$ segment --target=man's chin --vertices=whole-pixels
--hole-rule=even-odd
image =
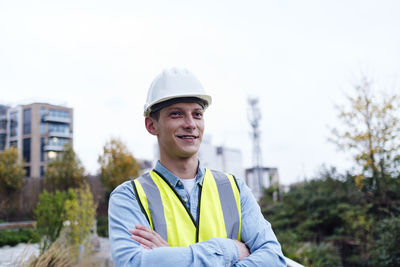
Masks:
[[[182,159],[186,159],[194,157],[197,157],[198,151],[198,149],[195,149],[191,150],[185,150],[180,152],[182,153],[179,153],[178,157]]]

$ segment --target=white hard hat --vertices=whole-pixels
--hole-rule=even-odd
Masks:
[[[144,116],[146,117],[152,112],[152,108],[154,105],[171,99],[178,98],[192,97],[202,99],[205,103],[205,107],[209,106],[212,101],[211,96],[206,93],[203,87],[199,81],[191,72],[186,69],[176,68],[172,68],[165,70],[156,77],[153,81],[148,91],[147,99],[146,103],[144,107]]]

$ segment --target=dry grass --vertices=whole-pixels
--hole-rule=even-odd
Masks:
[[[59,267],[64,266],[62,267],[76,266],[76,254],[73,248],[65,246],[59,242],[54,242],[50,247],[50,248],[36,258],[33,254],[27,260],[25,256],[21,256],[14,264],[15,266],[28,267]]]
[[[23,252],[19,258],[14,262],[13,266],[24,267],[70,267],[74,266],[79,267],[94,267],[99,266],[99,260],[94,257],[93,250],[90,244],[87,245],[80,261],[78,258],[78,251],[77,247],[68,245],[64,238],[61,237],[54,242],[48,249],[37,257],[34,255],[26,255],[30,252],[28,250]]]

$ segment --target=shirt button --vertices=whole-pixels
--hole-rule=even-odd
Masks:
[[[178,181],[177,185],[180,186],[182,186],[182,182],[180,181]]]
[[[189,200],[187,199],[189,198],[185,197],[183,198],[184,202],[187,202]]]

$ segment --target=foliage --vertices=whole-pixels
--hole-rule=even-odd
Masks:
[[[103,148],[103,154],[99,156],[98,161],[101,166],[100,173],[100,178],[103,184],[106,188],[109,193],[116,187],[123,182],[138,176],[139,175],[140,167],[138,163],[122,141],[118,139],[112,139],[108,142],[107,142]]]
[[[1,190],[8,195],[17,190],[20,189],[23,183],[23,179],[25,175],[25,171],[23,167],[23,162],[19,162],[18,157],[18,150],[13,147],[0,152],[0,190]]]
[[[14,246],[20,243],[36,243],[40,240],[39,239],[37,232],[32,229],[25,229],[19,228],[21,229],[5,230],[0,230],[0,247],[5,245]]]
[[[349,102],[347,107],[343,106],[339,107],[339,118],[342,122],[341,129],[333,129],[333,141],[345,152],[354,154],[355,166],[345,174],[339,174],[334,168],[324,169],[314,179],[291,186],[290,191],[282,195],[280,203],[272,201],[268,190],[261,202],[262,212],[272,224],[286,256],[308,266],[400,266],[400,181],[400,98],[395,95],[384,95],[379,99],[373,94],[371,81],[364,77],[359,85],[355,87],[355,97],[348,97]]]
[[[89,185],[85,183],[80,188],[74,189],[69,189],[68,192],[63,192],[57,191],[54,193],[49,193],[45,191],[41,194],[35,212],[37,223],[37,230],[41,241],[40,246],[42,253],[48,249],[59,237],[64,228],[66,238],[69,245],[73,246],[77,250],[78,245],[87,243],[89,235],[90,234],[95,222],[95,213],[96,209],[90,189]]]
[[[45,190],[44,192],[40,194],[38,203],[35,210],[35,214],[37,225],[36,225],[38,234],[41,241],[40,248],[42,252],[48,249],[53,242],[57,239],[62,229],[65,218],[65,209],[64,205],[67,198],[70,197],[66,192],[61,192],[57,190],[55,193],[49,193]]]
[[[399,206],[400,194],[391,194],[386,203],[386,208],[382,212],[383,207],[381,202],[374,201],[373,194],[361,191],[356,184],[356,177],[350,174],[340,175],[333,169],[325,169],[315,179],[292,186],[289,192],[283,194],[281,202],[274,202],[270,200],[270,196],[266,195],[260,202],[264,216],[270,221],[286,256],[307,266],[337,266],[369,266],[384,265],[383,262],[393,262],[400,259],[399,253],[400,231],[400,211]],[[400,187],[399,183],[392,183],[393,192],[400,192]],[[332,249],[333,245],[334,251],[324,255],[323,251]],[[338,255],[341,260],[340,264],[334,265]],[[394,178],[397,182],[400,178]]]
[[[339,203],[349,201],[354,204],[361,200],[362,194],[357,191],[351,191],[353,185],[351,181],[342,182],[335,169],[325,170],[321,173],[321,179],[315,180],[295,186],[292,186],[289,193],[283,196],[283,201],[275,205],[272,202],[264,200],[263,209],[268,219],[271,215],[276,218],[274,228],[289,228],[298,227],[300,231],[299,236],[300,240],[313,241],[317,242],[332,234],[333,229],[343,222],[341,216],[348,206],[339,205]]]
[[[348,97],[349,107],[339,106],[339,119],[341,119],[343,131],[336,128],[332,129],[333,138],[330,140],[337,144],[339,148],[347,152],[353,152],[355,160],[361,170],[357,177],[357,183],[360,188],[367,186],[367,189],[378,189],[386,183],[382,180],[389,176],[398,176],[400,172],[400,97],[394,94],[384,94],[379,98],[372,92],[373,88],[373,83],[365,76],[363,76],[359,85],[354,86],[356,95],[352,97]]]
[[[400,266],[400,217],[396,217],[392,218],[388,218],[383,220],[378,223],[375,229],[375,235],[377,239],[376,243],[376,247],[373,251],[375,264],[381,266]]]
[[[336,267],[342,266],[341,259],[337,248],[330,243],[326,243],[324,242],[319,244],[309,243],[304,243],[300,249],[296,253],[294,260],[301,260],[304,266],[315,267],[323,266],[327,267],[331,266]]]
[[[108,237],[108,216],[107,216],[102,215],[97,217],[97,232],[99,236],[104,237]]]
[[[94,203],[90,188],[88,184],[84,184],[83,186],[74,191],[70,190],[69,194],[71,197],[65,201],[66,216],[65,218],[69,223],[68,228],[68,240],[71,245],[77,247],[81,244],[88,244],[88,238],[95,224],[95,217],[96,207]]]
[[[84,169],[80,161],[74,151],[71,145],[66,145],[64,151],[59,154],[57,158],[48,163],[45,173],[45,184],[53,190],[57,189],[60,190],[66,190],[71,187],[74,188],[79,187],[83,183],[84,179]]]

